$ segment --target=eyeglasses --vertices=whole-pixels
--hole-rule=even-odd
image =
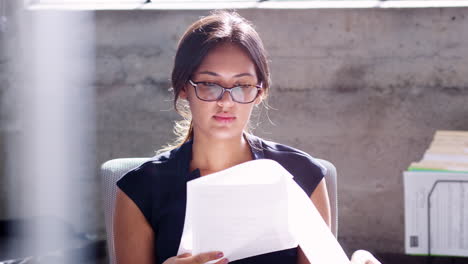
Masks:
[[[252,103],[257,97],[262,87],[261,85],[241,85],[235,86],[231,88],[226,88],[215,83],[207,82],[194,82],[190,79],[189,82],[195,89],[196,96],[201,100],[210,102],[215,101],[221,100],[225,92],[229,92],[233,101],[238,103],[245,104]]]

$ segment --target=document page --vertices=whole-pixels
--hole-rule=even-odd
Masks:
[[[178,254],[189,252],[193,254],[216,250],[223,251],[225,256],[232,261],[257,255],[300,246],[310,261],[315,264],[326,263],[349,263],[349,260],[307,195],[293,179],[291,174],[278,163],[272,160],[262,159],[247,162],[217,173],[201,177],[187,183],[187,201],[186,214],[183,233]]]

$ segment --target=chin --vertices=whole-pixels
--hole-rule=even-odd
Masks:
[[[232,139],[241,138],[243,134],[244,130],[243,126],[239,124],[225,125],[227,126],[216,124],[212,124],[196,125],[195,123],[194,130],[195,128],[195,133],[199,133],[210,140],[228,140]]]
[[[218,140],[226,140],[230,139],[239,138],[242,134],[243,133],[237,134],[239,133],[231,133],[228,132],[224,133],[210,133],[210,138]]]
[[[225,140],[237,138],[242,137],[243,133],[243,130],[237,131],[238,130],[234,131],[231,127],[231,129],[224,129],[214,128],[209,131],[209,137],[213,139],[220,140]]]

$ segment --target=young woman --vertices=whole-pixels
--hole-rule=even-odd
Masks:
[[[247,128],[252,111],[267,97],[270,86],[270,76],[266,54],[261,40],[257,33],[247,21],[235,13],[225,12],[217,12],[203,18],[191,25],[180,40],[175,59],[172,75],[175,108],[187,117],[189,125],[176,127],[181,137],[177,145],[172,149],[162,153],[124,175],[117,183],[118,187],[114,223],[115,248],[117,263],[162,263],[166,264],[179,263],[203,263],[223,257],[222,252],[208,252],[193,256],[189,254],[176,256],[182,233],[185,213],[187,181],[226,169],[249,160],[266,158],[275,160],[288,170],[308,195],[326,222],[330,225],[330,209],[324,177],[324,168],[306,153],[284,145],[263,140],[248,133]],[[309,263],[299,247],[238,260],[231,263],[280,264]],[[186,102],[188,109],[184,112],[180,107],[181,102]],[[216,263],[228,263],[227,259],[223,258]]]

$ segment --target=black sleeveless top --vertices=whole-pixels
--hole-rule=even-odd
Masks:
[[[188,141],[180,147],[169,152],[165,152],[150,159],[143,164],[127,173],[117,182],[117,186],[138,206],[155,233],[155,252],[157,263],[162,263],[167,259],[177,254],[182,234],[185,216],[186,202],[186,183],[191,180],[200,177],[200,170],[189,171],[189,167],[192,156],[192,141]],[[324,176],[326,169],[311,156],[301,151],[288,146],[264,140],[249,134],[244,134],[251,148],[253,159],[272,159],[279,163],[294,176],[294,179],[303,190],[310,196]],[[297,264],[297,248],[293,248],[250,257],[230,262],[234,264],[276,264]]]

